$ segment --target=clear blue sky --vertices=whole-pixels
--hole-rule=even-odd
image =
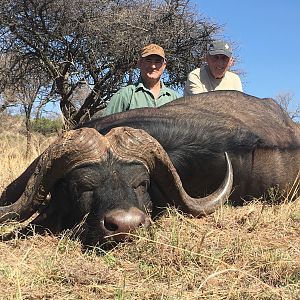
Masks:
[[[277,94],[289,92],[293,94],[294,106],[300,105],[300,0],[253,0],[249,1],[239,0],[192,0],[191,3],[196,6],[197,10],[202,16],[207,18],[223,27],[222,37],[236,43],[237,47],[235,53],[238,57],[239,62],[236,67],[243,70],[246,74],[241,77],[243,84],[244,92],[260,97],[275,97]]]

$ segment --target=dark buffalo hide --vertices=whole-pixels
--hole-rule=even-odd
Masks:
[[[0,221],[12,219],[26,220],[37,210],[41,213],[32,223],[43,230],[46,228],[56,233],[82,222],[79,232],[84,243],[89,244],[103,243],[109,240],[119,241],[125,239],[127,233],[140,226],[149,226],[149,216],[156,216],[166,205],[174,205],[184,212],[196,216],[211,213],[225,201],[231,188],[230,162],[224,158],[224,153],[228,153],[233,169],[233,190],[229,198],[233,204],[241,204],[246,200],[263,197],[267,199],[271,188],[276,199],[282,199],[289,191],[294,192],[299,181],[300,159],[300,127],[271,99],[261,99],[235,91],[216,91],[178,99],[159,108],[146,108],[133,110],[93,120],[81,126],[81,128],[66,134],[52,145],[28,167],[26,171],[5,189],[0,199]]]

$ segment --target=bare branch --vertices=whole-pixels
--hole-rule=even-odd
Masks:
[[[111,97],[113,93],[133,79],[133,74],[137,74],[136,65],[140,48],[149,43],[158,43],[166,49],[168,66],[164,76],[165,84],[175,88],[182,87],[189,72],[202,64],[201,60],[206,50],[205,46],[220,29],[218,25],[199,17],[188,0],[136,0],[132,1],[98,0],[73,0],[71,6],[68,0],[40,0],[22,1],[6,0],[0,3],[0,55],[5,55],[8,63],[0,71],[5,80],[0,80],[0,92],[7,86],[17,85],[34,69],[38,69],[43,78],[48,78],[48,84],[53,86],[50,98],[59,100],[61,109],[64,116],[70,124],[76,124],[94,115],[97,111],[105,106],[105,102]],[[90,93],[86,93],[80,101],[74,100],[79,97],[74,97],[82,85],[84,81],[90,88]]]
[[[284,92],[286,93],[282,93],[278,94],[275,98],[275,101],[286,111],[293,120],[299,119],[300,117],[300,106],[299,101],[296,102],[294,98],[294,95],[290,92]]]

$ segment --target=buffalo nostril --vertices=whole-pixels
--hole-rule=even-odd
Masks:
[[[114,223],[113,224],[113,220],[107,220],[110,218],[105,218],[104,221],[104,227],[109,231],[114,232],[118,230],[118,225]]]

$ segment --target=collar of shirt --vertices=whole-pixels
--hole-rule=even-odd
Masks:
[[[140,78],[136,85],[136,91],[141,90],[141,89],[145,91],[150,92],[152,94],[150,90],[144,86],[144,85]],[[170,92],[169,92],[167,87],[166,87],[162,81],[160,81],[161,85],[161,87],[160,91],[159,96],[165,95],[167,95],[165,94],[170,95]]]

